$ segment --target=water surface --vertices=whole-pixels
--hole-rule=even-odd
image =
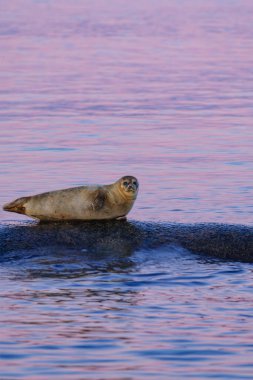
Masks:
[[[253,113],[253,5],[250,0],[234,1],[226,0],[186,1],[144,0],[126,2],[122,0],[67,1],[37,0],[13,0],[1,3],[0,22],[0,162],[1,204],[24,195],[88,183],[110,183],[126,173],[137,176],[141,185],[140,193],[129,219],[191,223],[198,222],[238,223],[252,225]],[[1,317],[0,349],[1,353],[1,379],[102,379],[193,378],[252,378],[252,265],[220,261],[196,256],[180,247],[169,247],[152,251],[138,250],[125,257],[119,251],[101,252],[101,257],[93,257],[89,252],[74,250],[14,253],[3,256],[0,261]],[[0,211],[0,221],[15,223],[26,218]]]

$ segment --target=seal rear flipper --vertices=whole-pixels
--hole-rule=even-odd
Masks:
[[[13,201],[4,205],[3,208],[4,211],[20,213],[20,214],[24,214],[26,213],[26,209],[25,206],[29,198],[27,197],[22,197],[24,198],[20,198]]]

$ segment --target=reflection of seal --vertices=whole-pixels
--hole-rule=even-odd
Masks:
[[[34,218],[47,221],[62,220],[91,220],[112,219],[124,217],[131,209],[137,196],[138,190],[138,182],[136,178],[131,176],[124,176],[113,184],[109,185],[84,186],[49,192],[27,197],[20,198],[10,203],[4,205],[3,208],[6,211],[14,212],[27,215]]]

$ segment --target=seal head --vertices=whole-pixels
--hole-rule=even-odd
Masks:
[[[119,180],[117,181],[119,185],[119,190],[125,199],[132,200],[134,201],[137,197],[139,186],[138,179],[132,176],[124,176]]]

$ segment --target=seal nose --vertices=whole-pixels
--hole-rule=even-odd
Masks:
[[[131,184],[128,185],[128,190],[130,191],[131,190],[135,190],[133,185]]]

